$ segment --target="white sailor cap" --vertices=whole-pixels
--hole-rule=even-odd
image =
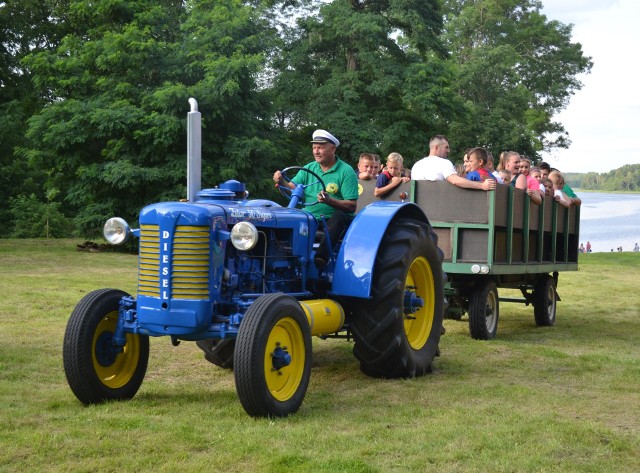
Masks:
[[[318,129],[313,133],[311,143],[330,143],[336,146],[336,147],[340,145],[340,141],[334,136],[326,130]]]

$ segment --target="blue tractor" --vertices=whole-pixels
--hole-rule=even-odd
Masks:
[[[416,377],[430,372],[440,339],[444,307],[444,280],[442,270],[442,253],[426,216],[416,204],[397,202],[376,202],[361,209],[339,242],[331,242],[333,252],[327,265],[321,269],[315,267],[316,235],[323,225],[299,207],[314,203],[301,201],[304,191],[300,185],[287,194],[290,201],[286,208],[270,200],[247,199],[243,183],[229,180],[215,188],[199,190],[186,201],[150,204],[139,213],[139,229],[132,229],[119,217],[105,223],[105,238],[116,245],[131,236],[139,238],[138,288],[136,298],[118,289],[100,289],[87,294],[72,311],[65,333],[63,352],[65,375],[74,394],[84,405],[132,398],[141,386],[148,365],[149,337],[168,336],[176,346],[181,341],[195,341],[211,363],[233,369],[238,397],[250,416],[284,416],[298,411],[307,390],[311,369],[311,336],[352,339],[362,372],[370,376],[388,378]],[[199,176],[199,163],[190,154],[189,175]],[[302,167],[284,169],[285,179],[291,179]],[[320,177],[316,176],[318,189],[325,187]],[[198,113],[193,101],[191,114]]]

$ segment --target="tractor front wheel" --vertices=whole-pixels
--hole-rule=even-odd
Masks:
[[[86,405],[99,403],[110,400],[123,400],[133,398],[142,383],[147,368],[149,353],[149,340],[147,336],[127,333],[124,347],[115,346],[112,342],[119,316],[119,303],[122,298],[129,295],[123,291],[111,289],[102,289],[87,294],[77,305],[71,315],[66,328],[63,345],[63,361],[66,377],[73,392],[80,401]]]
[[[305,396],[311,374],[311,334],[309,324],[303,310],[297,300],[280,293],[263,295],[256,299],[249,308],[242,321],[236,341],[234,357],[234,374],[237,393],[243,407],[248,414],[255,417],[278,416],[286,416],[298,410]]]

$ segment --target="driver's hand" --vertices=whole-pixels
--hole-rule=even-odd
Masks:
[[[324,203],[328,203],[328,202],[330,198],[328,194],[326,192],[322,191],[318,193],[317,200],[320,202]]]
[[[273,175],[273,179],[276,184],[279,184],[283,178],[280,170],[276,170]]]

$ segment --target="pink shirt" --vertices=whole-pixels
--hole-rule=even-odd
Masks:
[[[531,190],[536,190],[540,191],[540,182],[534,178],[530,176],[526,176],[527,180],[527,188]]]

